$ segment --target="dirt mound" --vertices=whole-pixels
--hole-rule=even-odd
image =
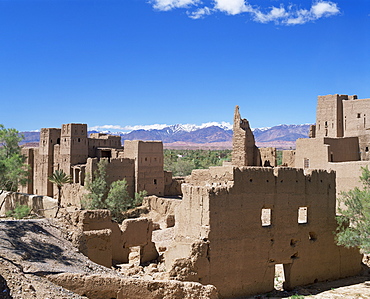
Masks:
[[[71,243],[66,241],[63,237],[62,225],[55,220],[43,219],[37,220],[0,221],[0,298],[20,298],[24,299],[31,298],[85,298],[54,284],[47,279],[47,275],[61,273],[68,273],[105,274],[118,275],[116,271],[103,267],[92,262],[73,247]]]

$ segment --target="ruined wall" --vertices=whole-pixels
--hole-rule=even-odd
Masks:
[[[118,224],[112,223],[110,211],[106,210],[85,210],[83,211],[76,211],[72,217],[73,223],[81,230],[80,235],[75,237],[78,241],[78,247],[81,252],[94,262],[107,267],[111,267],[113,258],[112,249],[112,240],[116,241],[120,240],[120,231],[113,236],[113,226]]]
[[[276,152],[276,148],[270,147],[266,147],[268,148],[259,148],[260,155],[261,159],[261,166],[266,167],[273,167],[277,166],[277,159]]]
[[[315,138],[316,136],[316,125],[310,125],[309,132],[308,136],[310,137],[308,138]]]
[[[40,194],[49,196],[53,196],[53,184],[48,181],[48,177],[53,173],[54,157],[54,146],[60,143],[61,130],[54,128],[42,128],[40,134],[40,144],[37,150],[34,151],[34,182],[33,182],[35,194]]]
[[[65,207],[71,205],[75,206],[79,208],[81,207],[81,202],[86,200],[85,196],[88,192],[85,187],[80,184],[74,183],[70,183],[72,184],[65,184],[62,188],[62,196],[61,205]],[[57,198],[57,190],[55,190],[53,198]]]
[[[236,106],[234,115],[233,134],[233,143],[232,160],[232,164],[238,166],[257,166],[261,165],[260,157],[258,149],[255,144],[254,136],[250,128],[249,123],[246,119],[241,119],[239,111],[239,106]]]
[[[191,176],[186,177],[185,182],[189,184],[202,186],[207,185],[215,186],[219,185],[223,183],[228,183],[229,181],[233,181],[233,172],[234,166],[230,165],[223,166],[215,166],[208,169],[199,169],[193,170]]]
[[[172,176],[172,172],[166,171],[164,171],[164,196],[178,196],[182,195],[181,190],[181,184],[184,183],[185,179],[181,177],[177,177],[173,178]]]
[[[80,231],[78,235],[74,237],[80,251],[90,259],[99,264],[107,267],[111,266],[113,260],[118,263],[128,263],[129,259],[130,248],[140,246],[140,263],[144,263],[152,260],[158,258],[158,253],[152,241],[152,221],[146,218],[128,219],[124,220],[122,225],[112,222],[110,210],[84,210],[82,211],[76,211],[71,218],[73,223]]]
[[[159,196],[164,195],[164,181],[163,158],[163,143],[159,141],[142,141],[134,140],[132,141],[126,140],[124,148],[124,157],[135,161],[135,177],[136,181],[135,186],[135,191],[137,192],[145,190],[150,194]]]
[[[19,186],[19,192],[24,193],[33,194],[34,186],[33,184],[34,180],[34,148],[22,148],[21,152],[26,158],[25,162],[28,166],[28,176],[27,180],[28,180],[27,184],[24,186]]]
[[[26,205],[32,210],[30,211],[38,215],[46,217],[54,217],[56,209],[57,204],[57,200],[53,198],[45,196],[30,195],[24,193],[12,192],[4,191],[0,196],[0,206],[3,202],[3,204],[0,211],[0,215],[5,215],[9,211],[13,210],[19,205]]]
[[[98,133],[91,133],[88,139],[88,156],[91,157],[97,157],[98,153],[97,152],[97,148],[101,147],[104,148],[113,148],[118,149],[122,148],[121,141],[121,137],[119,136],[115,136],[106,134]]]
[[[48,275],[48,279],[55,283],[76,293],[90,298],[101,299],[113,298],[122,299],[172,299],[219,299],[216,288],[210,285],[204,286],[198,283],[191,282],[148,280],[115,276],[96,274],[91,275],[71,273],[61,273],[61,274]]]
[[[287,167],[294,167],[295,165],[295,159],[296,151],[294,150],[283,150],[282,153],[282,166]]]
[[[335,245],[333,232],[336,228],[335,213],[335,174],[322,171],[313,171],[311,175],[304,176],[303,170],[284,168],[264,168],[247,167],[241,168],[225,169],[225,173],[231,171],[232,181],[225,181],[217,178],[215,174],[210,174],[216,181],[209,180],[207,185],[183,184],[183,200],[176,213],[175,242],[167,256],[172,264],[171,272],[173,277],[179,279],[190,279],[205,284],[209,283],[216,286],[222,297],[236,297],[268,292],[274,289],[275,264],[283,264],[286,278],[285,288],[290,288],[300,285],[357,274],[361,268],[361,255],[355,250],[348,250]],[[202,249],[198,258],[194,258],[194,247]]]

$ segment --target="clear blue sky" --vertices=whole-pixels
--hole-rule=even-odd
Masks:
[[[212,121],[232,121],[234,105],[239,105],[242,116],[250,120],[252,128],[282,124],[315,123],[316,95],[335,94],[356,94],[361,98],[370,98],[370,0],[311,1],[285,0],[151,0],[0,0],[0,122],[7,127],[14,127],[21,131],[60,126],[70,122],[87,123],[90,127],[108,125],[118,126],[186,123],[199,124]]]

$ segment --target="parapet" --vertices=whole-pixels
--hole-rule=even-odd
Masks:
[[[83,137],[87,137],[87,124],[80,124],[74,123],[70,123],[68,124],[63,124],[62,127],[61,133],[62,137],[74,136]]]
[[[190,176],[186,178],[186,183],[193,186],[204,186],[209,188],[210,192],[217,186],[226,186],[229,188],[231,183],[235,189],[242,191],[247,189],[250,190],[256,190],[263,193],[270,192],[274,192],[277,187],[285,189],[284,193],[291,192],[296,192],[303,193],[308,191],[319,192],[323,184],[326,186],[330,185],[332,189],[335,188],[335,172],[331,171],[329,172],[322,170],[314,170],[308,174],[304,173],[303,169],[287,167],[277,167],[273,168],[261,167],[247,167],[225,166],[213,167],[205,169],[194,170]],[[315,187],[308,187],[315,184],[319,184]],[[305,187],[305,183],[310,184]]]

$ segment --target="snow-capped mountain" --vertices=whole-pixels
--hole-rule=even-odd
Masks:
[[[155,125],[156,128],[148,126],[136,127],[137,129],[126,132],[115,132],[103,130],[91,130],[88,132],[102,132],[121,136],[122,140],[122,144],[126,140],[160,140],[166,143],[173,143],[177,142],[205,144],[206,143],[231,142],[232,138],[232,125],[229,123],[223,122],[225,123],[208,123],[200,125],[184,124],[180,124],[165,126]],[[255,137],[256,142],[293,142],[299,138],[307,138],[310,124],[305,124],[303,125],[280,125],[268,128],[266,127],[252,129]],[[30,142],[34,143],[39,141],[39,132],[23,132],[25,138],[24,143]]]

